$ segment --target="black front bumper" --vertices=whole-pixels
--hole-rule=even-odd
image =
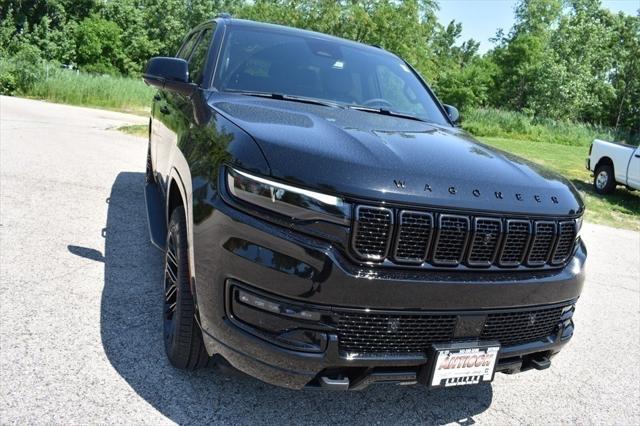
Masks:
[[[238,210],[218,199],[211,214],[194,228],[194,243],[198,313],[207,349],[210,354],[220,354],[238,369],[271,384],[292,388],[323,386],[344,389],[360,389],[373,382],[413,383],[419,380],[430,360],[429,350],[375,353],[357,353],[345,351],[340,342],[340,333],[336,325],[342,312],[388,315],[392,318],[416,315],[479,319],[497,313],[534,312],[555,307],[563,308],[562,316],[549,334],[532,340],[502,345],[497,371],[512,372],[548,366],[548,359],[558,352],[573,334],[572,307],[582,290],[586,253],[582,242],[568,264],[562,269],[519,272],[473,271],[421,271],[386,269],[355,265],[331,244],[262,220]],[[273,305],[261,310],[238,302],[235,289],[241,289],[295,312],[320,312],[321,318],[304,318],[294,315],[275,315]],[[451,341],[482,341],[482,332],[474,333],[472,328],[462,333],[455,332]]]

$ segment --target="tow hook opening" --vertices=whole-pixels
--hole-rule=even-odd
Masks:
[[[536,369],[537,370],[543,370],[549,368],[551,364],[551,360],[546,356],[542,356],[540,357],[531,359],[530,363],[531,363],[532,367]]]
[[[344,377],[332,378],[325,376],[320,376],[320,387],[330,390],[348,390],[350,382],[349,377]]]
[[[365,367],[348,367],[337,369],[327,369],[318,374],[307,386],[309,388],[320,388],[330,390],[362,390],[371,385],[381,383],[403,385],[410,385],[418,383],[418,371],[414,368],[393,368],[373,367],[369,368]]]
[[[522,370],[524,371],[529,369],[544,370],[550,367],[551,363],[551,354],[548,352],[542,352],[529,355],[524,357],[522,366]]]

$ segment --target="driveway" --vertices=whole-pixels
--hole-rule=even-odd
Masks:
[[[0,424],[46,423],[75,424],[99,423],[156,424],[232,423],[237,424],[288,423],[333,424],[444,423],[479,424],[599,423],[640,424],[640,233],[587,224],[583,234],[589,249],[588,278],[576,314],[577,334],[548,370],[511,376],[498,375],[492,385],[427,392],[423,387],[379,386],[357,393],[282,390],[226,369],[213,368],[191,373],[174,370],[165,359],[161,337],[161,253],[148,242],[143,192],[146,141],[115,131],[119,125],[147,122],[143,117],[14,98],[0,97]]]

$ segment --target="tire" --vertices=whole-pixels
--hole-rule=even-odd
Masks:
[[[202,338],[202,332],[196,321],[194,300],[190,288],[185,211],[180,207],[173,211],[168,227],[167,246],[165,257],[163,315],[163,339],[167,356],[171,364],[177,368],[191,370],[206,366],[209,360]]]
[[[594,188],[597,193],[602,194],[608,194],[614,191],[616,186],[614,171],[612,166],[607,164],[601,164],[596,167],[594,174]]]

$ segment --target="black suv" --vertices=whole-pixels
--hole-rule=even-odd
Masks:
[[[375,382],[422,383],[432,387],[470,384],[491,381],[495,371],[512,373],[529,369],[544,369],[572,336],[574,306],[583,286],[586,250],[579,237],[583,204],[574,187],[561,177],[521,159],[478,142],[456,126],[457,109],[441,104],[411,64],[380,48],[307,31],[222,17],[198,26],[188,34],[176,56],[151,58],[144,75],[145,82],[159,89],[153,102],[147,163],[146,197],[151,240],[165,252],[164,340],[168,357],[175,367],[192,369],[206,364],[214,355],[225,358],[231,365],[266,382],[291,388],[361,389]]]

